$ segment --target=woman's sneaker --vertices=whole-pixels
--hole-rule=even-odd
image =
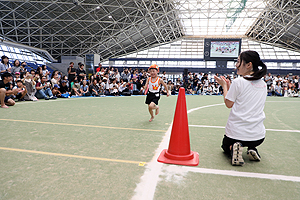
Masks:
[[[257,151],[250,149],[252,150],[248,150],[247,155],[249,156],[249,160],[254,161],[260,161],[261,160],[260,156]]]
[[[242,144],[239,142],[237,142],[233,144],[232,149],[232,165],[235,166],[242,166],[244,163],[243,156],[242,158],[243,149]]]

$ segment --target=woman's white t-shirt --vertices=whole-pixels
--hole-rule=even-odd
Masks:
[[[229,90],[225,98],[235,103],[234,104],[229,115],[227,123],[225,129],[226,136],[230,138],[245,141],[252,141],[259,140],[265,137],[265,128],[263,123],[265,116],[263,109],[265,104],[267,94],[267,90],[266,83],[261,79],[253,81],[249,81],[241,77],[233,80]]]

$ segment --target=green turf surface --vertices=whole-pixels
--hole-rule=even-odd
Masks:
[[[62,154],[95,157],[129,161],[150,162],[164,135],[173,119],[177,97],[162,97],[159,103],[160,107],[160,113],[153,122],[149,123],[149,117],[144,95],[133,97],[121,97],[62,99],[47,101],[17,103],[14,107],[0,110],[0,121],[1,130],[0,139],[0,147],[30,150]],[[66,157],[12,151],[0,149],[0,199],[130,199],[134,194],[134,190],[146,168],[137,164]],[[232,167],[227,157],[223,155],[220,145],[225,129],[190,127],[190,135],[191,147],[193,151],[199,152],[199,168],[227,170],[294,176],[299,176],[299,158],[300,133],[294,132],[283,132],[267,131],[266,141],[258,148],[262,158],[261,162],[251,162],[245,158],[246,164],[242,167]],[[244,199],[295,199],[300,196],[300,187],[299,183],[261,179],[202,174],[189,172],[179,181],[162,177],[156,188],[155,199],[232,199],[238,197]],[[280,98],[268,97],[265,108],[266,118],[264,125],[269,129],[300,130],[299,118],[300,108],[300,98]],[[197,110],[189,114],[189,125],[225,126],[230,110],[222,105]],[[187,95],[187,109],[223,103],[223,96],[195,96]],[[246,158],[246,149],[244,153]]]

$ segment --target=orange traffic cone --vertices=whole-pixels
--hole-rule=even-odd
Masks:
[[[197,166],[199,163],[199,154],[190,150],[190,146],[189,133],[187,113],[185,93],[185,89],[181,87],[179,91],[176,108],[173,123],[168,150],[166,149],[163,150],[157,160],[160,162],[164,163],[182,165]]]

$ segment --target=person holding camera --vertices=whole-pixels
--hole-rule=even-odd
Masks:
[[[51,88],[51,83],[47,81],[47,77],[46,76],[42,76],[40,80],[36,84],[36,91],[37,89],[35,96],[39,99],[43,99],[47,100],[52,99],[57,99],[57,97],[53,96],[53,94]]]
[[[11,106],[15,105],[15,101],[13,99],[14,96],[21,92],[21,89],[18,88],[12,89],[11,81],[12,83],[13,78],[12,74],[8,73],[9,72],[4,72],[1,77],[3,79],[1,80],[0,81],[0,98],[1,108],[8,108],[8,106]]]

